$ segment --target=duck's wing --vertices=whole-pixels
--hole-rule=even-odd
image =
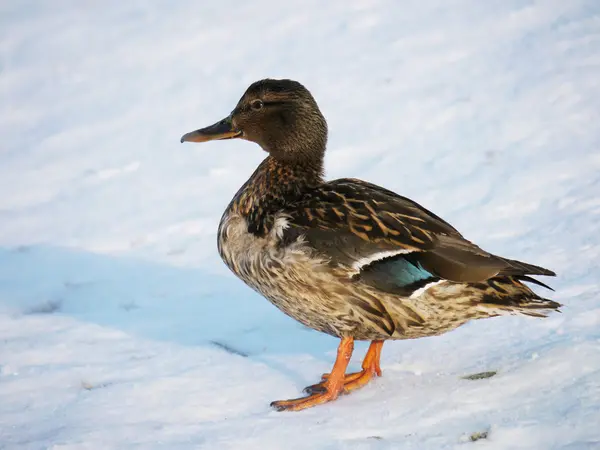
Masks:
[[[409,293],[433,280],[442,279],[459,282],[478,282],[497,276],[555,275],[552,271],[536,266],[492,255],[464,238],[456,229],[439,217],[413,201],[378,186],[356,179],[340,179],[322,185],[285,209],[286,223],[282,236],[283,242],[297,240],[301,236],[314,250],[328,259],[330,264],[347,269],[349,275],[383,290],[403,294]]]

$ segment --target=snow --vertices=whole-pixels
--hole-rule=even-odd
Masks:
[[[1,2],[0,7],[0,349],[0,449],[398,449],[521,449],[600,449],[600,131],[600,3],[593,1],[374,0],[217,2],[153,0],[138,2],[56,0],[52,2]],[[331,404],[297,413],[279,413],[268,408],[271,400],[296,397],[332,366],[337,341],[294,323],[228,273],[217,254],[215,232],[223,209],[265,154],[248,142],[232,141],[180,146],[181,134],[224,118],[250,83],[265,77],[298,79],[312,91],[330,124],[328,177],[359,177],[411,197],[443,217],[486,250],[554,269],[560,276],[548,281],[556,290],[550,297],[564,304],[563,312],[542,320],[512,316],[474,322],[441,337],[386,343],[383,352],[383,377],[362,390]],[[461,377],[481,371],[498,371],[492,378],[470,381]],[[350,366],[358,369],[367,344],[358,344]],[[471,434],[487,432],[487,438],[471,442]]]

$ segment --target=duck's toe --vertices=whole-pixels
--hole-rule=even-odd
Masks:
[[[309,408],[335,400],[338,397],[339,393],[329,391],[325,390],[324,392],[312,394],[308,396],[295,399],[274,401],[269,405],[278,411],[298,411]]]
[[[364,386],[372,379],[381,375],[381,372],[378,373],[370,369],[363,369],[361,371],[345,375],[342,393],[347,393]],[[309,394],[322,393],[326,391],[326,381],[329,377],[328,373],[322,375],[322,382],[311,385],[304,388],[303,392]]]
[[[325,385],[326,381],[329,377],[329,373],[326,373],[321,376],[323,381],[306,387],[303,391],[308,394],[321,393],[326,391],[326,387]],[[347,384],[352,382],[361,377],[365,376],[365,370],[362,371],[345,375],[343,383],[344,383],[344,391]]]

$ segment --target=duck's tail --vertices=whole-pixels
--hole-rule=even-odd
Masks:
[[[477,308],[489,315],[496,315],[519,314],[537,317],[546,317],[549,312],[558,310],[562,305],[552,300],[541,297],[531,290],[524,282],[532,283],[546,288],[551,290],[551,288],[543,283],[526,275],[515,275],[513,276],[503,276],[491,278],[484,283],[476,283],[480,289],[480,296],[477,304]]]

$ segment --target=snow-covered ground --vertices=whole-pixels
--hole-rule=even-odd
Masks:
[[[476,448],[600,449],[600,5],[597,0],[467,0],[257,1],[253,2],[24,0],[0,2],[0,414],[0,449],[423,449]],[[441,337],[385,344],[383,355],[384,377],[340,401],[298,413],[279,413],[269,409],[270,400],[295,397],[333,363],[337,341],[294,323],[228,273],[216,253],[215,232],[221,212],[264,155],[255,145],[240,140],[181,147],[180,135],[227,115],[249,83],[263,77],[293,77],[311,89],[330,123],[328,177],[356,176],[379,184],[420,201],[488,250],[555,269],[553,298],[566,306],[546,320],[506,317],[472,323]],[[498,371],[493,378],[470,381],[462,376],[483,371]],[[366,345],[360,344],[351,365],[358,367]],[[488,437],[471,443],[473,433],[486,433]]]

